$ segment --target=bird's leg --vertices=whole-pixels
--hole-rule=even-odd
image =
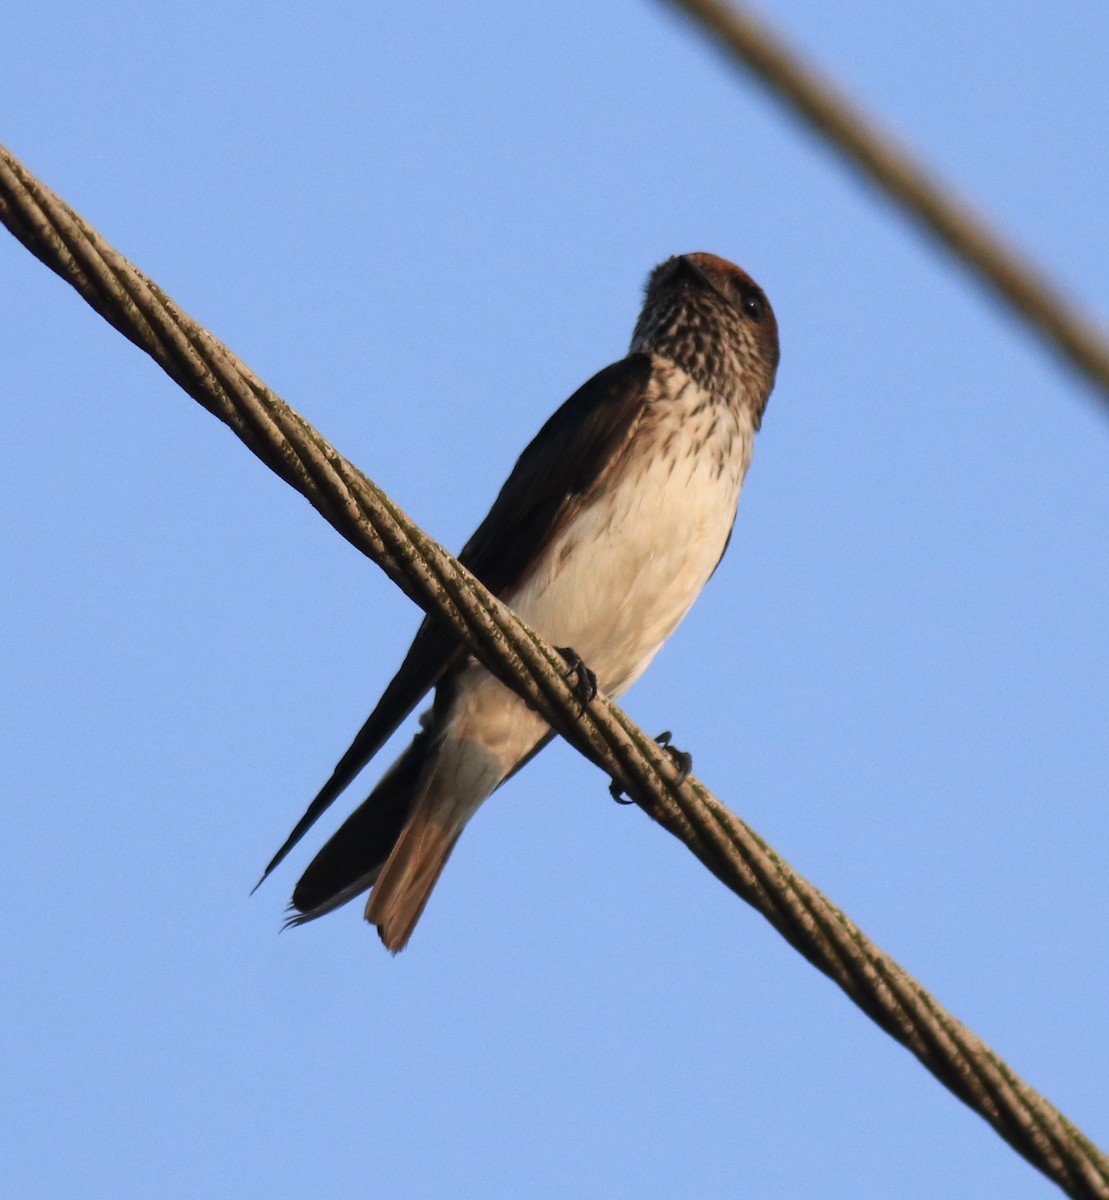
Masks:
[[[679,749],[670,744],[671,733],[668,729],[656,736],[654,740],[664,749],[677,769],[678,773],[678,784],[683,783],[690,775],[692,768],[692,755],[688,752]],[[635,801],[623,799],[623,790],[614,779],[609,786],[610,794],[615,801],[621,804],[630,805]]]
[[[596,675],[585,663],[579,654],[572,647],[555,647],[556,651],[563,657],[568,666],[567,676],[575,677],[572,689],[581,706],[580,711],[584,712],[585,707],[595,698],[598,689]]]

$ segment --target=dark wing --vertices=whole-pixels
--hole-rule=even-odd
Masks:
[[[425,618],[400,668],[328,780],[267,866],[255,889],[272,873],[315,822],[372,758],[459,654],[461,649],[454,635],[441,625]]]
[[[650,356],[635,353],[601,371],[572,395],[551,417],[521,455],[485,519],[460,553],[459,560],[497,597],[512,591],[535,561],[581,505],[582,498],[603,482],[629,443],[643,411],[651,370]],[[426,617],[394,678],[329,779],[265,870],[260,883],[275,869],[309,828],[364,767],[423,697],[465,653],[453,633]]]
[[[286,924],[298,925],[322,915],[369,888],[392,850],[410,816],[413,797],[427,756],[429,736],[426,730],[420,730],[413,741],[377,784],[369,798],[351,814],[314,857],[294,889],[290,905],[297,913]]]
[[[498,598],[513,590],[528,574],[532,565],[580,508],[583,500],[600,486],[619,462],[634,433],[643,410],[651,375],[651,356],[639,352],[609,366],[590,379],[555,412],[523,452],[485,519],[460,553],[458,558]]]

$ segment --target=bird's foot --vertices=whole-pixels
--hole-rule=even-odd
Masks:
[[[666,752],[671,759],[678,771],[679,777],[677,782],[682,784],[689,776],[692,769],[692,756],[689,752],[683,751],[670,744],[671,733],[668,729],[656,736],[655,740]],[[624,798],[623,788],[614,780],[610,783],[609,790],[610,794],[617,803],[629,805],[635,802]]]
[[[619,804],[627,806],[634,804],[634,801],[630,799],[625,799],[623,790],[616,780],[611,780],[609,787],[609,792],[613,800]]]
[[[580,705],[580,711],[584,712],[585,708],[597,695],[598,688],[596,675],[585,663],[579,654],[572,647],[556,647],[557,651],[567,663],[567,676],[575,678],[572,689]]]
[[[663,748],[674,764],[678,772],[678,784],[684,783],[691,773],[693,762],[692,754],[674,746],[670,743],[671,733],[668,729],[656,736],[655,741]]]

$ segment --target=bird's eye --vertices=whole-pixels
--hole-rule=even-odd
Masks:
[[[756,322],[761,320],[765,312],[765,303],[760,295],[752,291],[746,291],[742,296],[741,305],[744,312]]]

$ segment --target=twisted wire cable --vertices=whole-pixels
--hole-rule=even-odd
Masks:
[[[1047,274],[1023,257],[964,202],[954,196],[832,84],[818,73],[746,7],[715,0],[664,0],[698,25],[728,57],[744,66],[866,178],[948,249],[977,279],[1099,390],[1098,398],[1109,407],[1109,342],[1104,334],[1067,299]]]
[[[563,659],[477,581],[217,339],[188,315],[0,146],[0,220],[39,259],[72,285],[97,312],[150,356],[192,397],[223,422],[267,465],[304,496],[339,533],[381,567],[408,596],[451,629],[489,670],[520,694],[574,746],[610,775],[647,814],[685,844],[710,871],[767,919],[802,955],[843,989],[879,1026],[909,1049],[949,1089],[995,1128],[1019,1153],[1073,1197],[1109,1200],[1109,1159],[980,1040],[696,779],[683,777],[664,749],[602,695],[583,708],[569,681]]]

